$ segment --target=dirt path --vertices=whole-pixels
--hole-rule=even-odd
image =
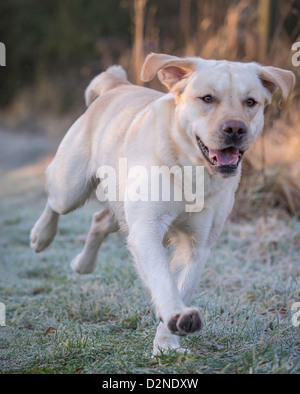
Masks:
[[[58,144],[58,140],[47,138],[44,136],[35,136],[29,133],[21,133],[0,129],[0,169],[5,171],[18,168],[30,164],[35,163],[44,157],[55,153]]]

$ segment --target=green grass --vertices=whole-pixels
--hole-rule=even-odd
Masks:
[[[70,261],[83,247],[82,237],[88,230],[93,212],[99,208],[97,202],[93,201],[80,210],[61,218],[58,235],[53,244],[42,254],[35,255],[28,246],[29,232],[45,204],[41,173],[19,171],[12,174],[2,174],[0,183],[1,205],[0,299],[7,307],[6,327],[0,327],[0,373],[7,373],[175,373],[300,373],[300,328],[293,327],[291,321],[291,305],[299,300],[300,250],[300,222],[295,220],[282,221],[274,216],[270,217],[268,226],[264,227],[262,220],[258,218],[251,223],[227,223],[220,242],[214,250],[205,270],[199,290],[193,304],[201,308],[205,321],[205,328],[199,335],[183,339],[183,344],[192,351],[187,355],[180,355],[175,352],[155,358],[151,357],[152,343],[155,333],[157,322],[129,254],[124,247],[125,239],[121,234],[113,234],[104,243],[99,254],[99,264],[94,274],[81,277],[73,273],[69,266]]]

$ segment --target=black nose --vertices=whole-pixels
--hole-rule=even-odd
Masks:
[[[221,126],[221,130],[222,134],[224,134],[228,137],[230,137],[234,140],[238,140],[247,135],[248,131],[247,125],[244,122],[236,120],[231,120],[224,122]]]

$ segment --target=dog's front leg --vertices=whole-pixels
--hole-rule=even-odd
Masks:
[[[169,267],[167,252],[163,245],[163,240],[171,218],[164,217],[163,221],[160,215],[157,219],[152,219],[140,217],[129,226],[129,230],[128,245],[133,255],[139,272],[146,286],[149,290],[151,298],[158,316],[166,326],[170,333],[180,335],[185,335],[193,333],[201,329],[202,325],[202,321],[199,312],[196,308],[191,308],[186,306],[181,297],[177,286]]]
[[[189,305],[198,286],[201,278],[202,271],[210,253],[210,250],[202,247],[198,248],[193,247],[188,241],[188,236],[179,244],[178,244],[171,260],[171,271],[176,282],[179,293],[181,298],[186,305]],[[186,352],[186,349],[180,348],[179,338],[171,334],[166,325],[161,322],[158,326],[154,342],[153,353],[155,355],[160,353],[165,350],[175,349],[181,352]]]

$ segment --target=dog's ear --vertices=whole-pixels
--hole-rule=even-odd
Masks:
[[[168,55],[151,53],[152,54],[148,55],[143,65],[141,73],[141,79],[144,83],[153,80],[157,73],[160,80],[168,89],[172,91],[177,83],[185,79],[189,76],[196,70],[197,64],[196,60],[192,58],[186,58],[186,59]]]
[[[295,86],[296,81],[294,73],[290,71],[284,70],[280,68],[270,67],[265,67],[259,66],[259,70],[258,74],[262,84],[272,95],[279,89],[281,92],[281,99],[278,106],[282,107],[282,104],[285,103],[292,92]]]

